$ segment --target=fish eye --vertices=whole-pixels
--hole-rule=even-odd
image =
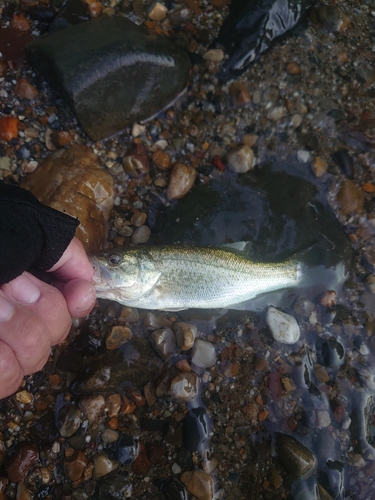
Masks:
[[[111,254],[108,258],[108,263],[113,266],[115,266],[119,264],[121,259],[119,255],[115,254]]]

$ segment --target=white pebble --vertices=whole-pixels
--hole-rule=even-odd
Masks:
[[[175,462],[172,466],[172,472],[175,474],[180,474],[182,470],[180,466]]]
[[[311,153],[308,151],[303,150],[299,150],[297,153],[297,158],[299,162],[305,163],[309,162],[311,159]]]
[[[145,133],[146,129],[146,126],[142,125],[136,123],[136,124],[133,125],[132,130],[132,136],[135,138]]]
[[[331,423],[331,419],[329,414],[328,411],[324,410],[320,410],[317,414],[317,423],[318,427],[323,428],[328,427]]]
[[[151,233],[151,229],[147,226],[143,225],[135,230],[132,236],[132,243],[134,244],[138,244],[145,243],[149,240]]]
[[[212,50],[208,50],[204,55],[203,53],[203,59],[207,61],[215,62],[219,62],[223,60],[224,58],[224,54],[223,50],[219,49],[210,49]]]
[[[201,340],[196,340],[193,346],[192,351],[192,361],[197,367],[208,368],[214,366],[217,360],[215,348],[213,344],[207,341]]]
[[[274,339],[279,342],[286,344],[293,344],[299,340],[300,336],[300,329],[297,322],[294,317],[290,315],[279,310],[272,306],[267,308],[266,319],[266,323]]]

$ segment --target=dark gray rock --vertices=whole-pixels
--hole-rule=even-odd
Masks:
[[[110,18],[105,17],[75,25],[27,44],[27,53],[32,66],[48,81],[52,88],[59,92],[72,108],[85,132],[96,142],[117,133],[133,123],[151,117],[172,102],[186,86],[190,71],[190,63],[186,53],[166,38],[153,35],[125,18]]]

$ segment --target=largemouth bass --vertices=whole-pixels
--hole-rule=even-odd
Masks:
[[[113,300],[125,305],[138,308],[174,311],[192,308],[227,308],[256,297],[260,294],[298,285],[302,277],[301,265],[297,260],[292,259],[277,263],[263,263],[251,261],[244,253],[228,247],[212,248],[181,246],[151,246],[140,248],[112,249],[103,251],[90,258],[94,268],[94,283],[98,297]]]

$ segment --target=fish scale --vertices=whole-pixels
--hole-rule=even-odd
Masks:
[[[105,251],[92,258],[95,271],[95,281],[98,297],[112,299],[129,306],[147,309],[172,310],[180,310],[190,308],[227,308],[265,293],[297,285],[301,279],[300,265],[294,258],[278,263],[269,263],[253,262],[243,253],[226,248],[171,246],[141,248]],[[118,265],[110,264],[118,258]],[[126,286],[126,280],[131,284]]]

